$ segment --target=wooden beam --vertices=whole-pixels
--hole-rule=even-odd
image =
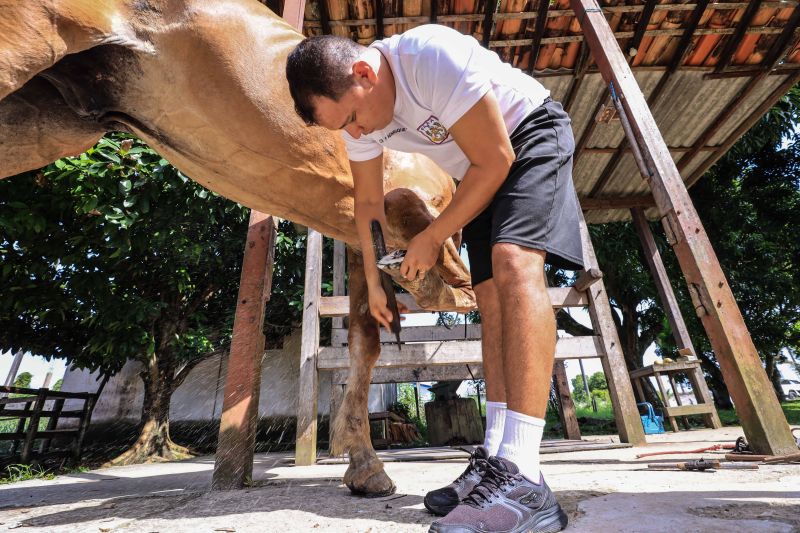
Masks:
[[[756,453],[785,454],[797,449],[788,424],[770,384],[732,293],[678,171],[660,134],[651,113],[627,63],[605,19],[594,0],[570,0],[605,81],[614,85],[633,129],[633,137],[629,142],[638,144],[652,175],[651,185],[657,205],[672,238],[671,242],[695,300],[696,308],[710,339],[726,383],[733,397],[747,440]]]
[[[450,381],[480,379],[484,378],[482,363],[474,364],[449,365],[441,366],[395,367],[380,367],[373,370],[371,381],[372,384],[425,382],[432,381]],[[349,374],[349,369],[342,369],[331,372],[332,383],[339,385],[346,384]]]
[[[621,441],[639,445],[646,443],[640,416],[637,407],[617,331],[611,315],[612,311],[604,283],[601,278],[585,292],[589,297],[589,312],[594,332],[600,336],[606,357],[600,358],[608,385],[618,431]],[[583,245],[584,269],[599,269],[590,235],[582,213],[581,212],[579,222]]]
[[[482,39],[482,45],[488,49],[490,40],[494,32],[494,13],[497,3],[495,0],[484,0],[483,34]]]
[[[384,38],[384,4],[383,0],[375,0],[376,31],[376,39],[380,40]]]
[[[796,84],[800,81],[800,71],[796,71],[788,77],[784,82],[756,107],[747,119],[741,123],[739,127],[731,133],[725,141],[718,147],[716,152],[702,163],[686,181],[686,186],[690,187],[696,183],[709,168],[731,148],[739,139],[745,133],[758,122],[765,113]]]
[[[645,4],[641,15],[637,23],[633,38],[632,39],[628,46],[628,56],[632,58],[638,53],[638,49],[644,36],[646,30],[656,6],[658,0],[647,0]]]
[[[704,12],[708,6],[709,0],[701,0],[696,5],[690,17],[686,27],[682,30],[682,34],[676,50],[666,70],[648,99],[648,106],[654,106],[666,86],[668,81],[681,65],[689,49],[696,30]],[[609,161],[589,194],[590,198],[600,194],[603,188],[610,182],[627,146],[627,139],[623,139],[617,151]],[[633,58],[629,56],[627,60],[630,65]]]
[[[535,22],[534,32],[531,45],[531,57],[528,70],[529,74],[533,72],[539,53],[542,40],[545,32],[547,20],[547,15],[550,3],[550,0],[539,0]]]
[[[295,459],[295,465],[310,465],[316,462],[316,454],[318,399],[318,384],[317,361],[319,349],[320,326],[319,321],[319,306],[321,295],[322,267],[322,234],[308,227],[303,309],[302,331],[300,357],[300,370],[298,384],[297,429]]]
[[[382,345],[381,355],[376,364],[376,368],[387,367],[410,367],[466,364],[473,365],[482,363],[481,341],[444,341],[409,344],[403,344],[400,350],[397,345]],[[556,359],[598,358],[605,354],[603,341],[598,336],[560,337],[556,344]],[[348,368],[350,364],[348,347],[322,347],[319,353],[317,366],[318,370],[334,370]]]
[[[253,456],[255,448],[255,427],[258,414],[258,395],[260,390],[261,362],[265,341],[263,333],[264,311],[269,294],[265,286],[271,270],[277,223],[273,217],[256,211],[251,211],[242,267],[230,352],[228,359],[224,390],[224,395],[212,485],[213,490],[229,490],[243,487],[247,479],[252,477]]]
[[[646,261],[655,283],[661,304],[669,322],[678,350],[690,354],[692,359],[696,359],[696,352],[693,345],[664,265],[649,225],[641,208],[632,208],[631,212],[634,226],[640,239]],[[706,426],[713,428],[718,428],[722,426],[700,367],[696,365],[685,373],[694,375],[691,380],[698,403],[706,403],[711,404],[711,412],[705,415]]]
[[[655,283],[661,304],[669,322],[678,349],[687,349],[691,351],[692,356],[697,355],[693,345],[664,265],[649,225],[642,209],[638,208],[632,208],[631,213],[634,227],[640,240],[646,262]]]
[[[763,68],[771,71],[786,52],[786,48],[792,40],[792,38],[800,23],[800,6],[796,6],[790,18],[785,25],[781,33],[771,47],[764,59]]]
[[[559,413],[561,420],[565,439],[572,440],[581,440],[581,434],[576,415],[574,403],[570,394],[569,386],[566,372],[564,362],[559,360],[554,362],[554,373],[553,377],[561,408]]]
[[[590,59],[589,49],[585,42],[582,42],[581,45],[577,64],[574,70],[573,77],[566,97],[563,102],[563,108],[569,115],[569,113],[576,98],[585,75],[591,62]]]
[[[753,0],[749,2],[747,7],[735,29],[734,34],[729,37],[725,44],[725,46],[720,54],[718,61],[714,69],[714,73],[719,73],[728,67],[734,54],[739,47],[746,30],[759,10],[761,4],[761,0]]]
[[[410,342],[421,342],[444,341],[452,340],[456,341],[465,340],[479,340],[481,337],[481,324],[461,324],[450,327],[440,326],[420,326],[404,327],[402,330],[402,341],[407,343]],[[347,344],[348,340],[347,336],[349,331],[345,328],[334,328],[332,332],[331,344],[334,346]],[[387,332],[382,327],[380,337],[380,343],[391,343],[396,342],[396,338],[391,332]]]
[[[549,288],[548,291],[554,308],[571,307],[583,307],[587,305],[587,300],[585,296],[569,287],[561,287],[557,288]],[[331,297],[322,297],[320,305],[320,315],[333,317],[342,316],[347,316],[349,309],[349,296],[333,296]],[[434,311],[423,309],[419,307],[411,295],[407,293],[396,293],[397,302],[405,304],[409,314],[418,313],[429,313]]]
[[[346,256],[347,252],[345,243],[341,241],[334,240],[333,265],[333,296],[340,296],[345,295],[346,291]],[[344,319],[341,317],[336,317],[332,319],[332,329],[342,328],[344,325]]]
[[[783,28],[780,35],[772,45],[765,58],[762,69],[739,93],[734,102],[728,105],[725,110],[701,135],[694,143],[691,150],[683,155],[679,161],[677,167],[679,171],[685,170],[701,149],[740,108],[744,101],[763,80],[767,77],[774,66],[786,52],[786,48],[800,23],[800,7],[796,7],[791,16]],[[695,182],[689,179],[689,186]],[[739,136],[748,130],[748,126]],[[704,166],[703,172],[709,167]],[[766,110],[759,115],[759,117],[764,114]],[[767,101],[772,100],[768,97]],[[764,107],[760,104],[759,108]]]
[[[588,198],[586,197],[579,199],[581,209],[585,211],[598,210],[629,209],[635,207],[642,207],[644,208],[655,207],[655,201],[651,194],[650,195],[636,196],[605,198]]]

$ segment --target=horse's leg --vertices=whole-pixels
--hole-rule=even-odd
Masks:
[[[338,455],[345,451],[349,453],[350,463],[344,477],[344,482],[353,493],[374,497],[392,494],[396,487],[384,471],[382,462],[378,458],[371,445],[368,415],[368,396],[372,370],[380,354],[379,332],[377,324],[369,313],[367,288],[361,256],[348,250],[349,295],[350,299],[349,336],[350,369],[345,397],[335,421],[331,449],[332,454]]]
[[[44,166],[61,157],[80,154],[93,146],[104,133],[104,128],[95,122],[81,118],[68,108],[56,89],[46,81],[37,78],[30,81],[23,87],[0,101],[0,178],[6,177]]]
[[[444,244],[436,265],[421,282],[408,282],[398,277],[394,279],[413,294],[418,304],[425,309],[434,310],[466,312],[476,308],[476,304],[469,271],[460,259],[459,252],[452,239],[448,239]],[[385,207],[387,222],[393,242],[403,247],[415,236],[426,228],[434,219],[421,198],[410,189],[399,188],[391,191],[385,196]]]

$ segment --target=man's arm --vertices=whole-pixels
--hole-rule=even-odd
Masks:
[[[433,267],[442,245],[447,238],[461,229],[487,207],[506,178],[515,156],[502,115],[493,93],[488,92],[449,129],[455,141],[468,158],[471,164],[457,189],[452,201],[436,220],[412,240],[400,272],[406,279],[415,280]]]
[[[370,224],[371,220],[378,220],[385,233],[387,227],[385,215],[383,181],[383,154],[377,157],[366,161],[350,161],[351,170],[354,180],[354,190],[355,202],[354,206],[356,227],[361,246],[364,265],[364,271],[368,287],[370,311],[373,317],[389,331],[392,314],[387,305],[387,300],[382,288],[379,271],[376,265],[376,259],[372,243]]]

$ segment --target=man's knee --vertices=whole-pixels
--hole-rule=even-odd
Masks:
[[[520,283],[539,285],[544,286],[544,265],[546,252],[523,247],[512,243],[496,243],[492,249],[492,260],[494,280],[499,288],[510,285],[516,285]]]

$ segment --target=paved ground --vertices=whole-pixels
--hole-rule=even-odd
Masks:
[[[7,530],[55,532],[278,532],[283,533],[312,531],[349,532],[425,532],[433,519],[422,506],[424,492],[449,482],[464,469],[464,459],[387,463],[386,468],[399,487],[396,495],[378,499],[354,498],[339,481],[346,467],[338,463],[295,468],[287,454],[257,455],[254,471],[255,487],[241,491],[208,492],[214,457],[201,457],[183,462],[102,469],[45,481],[30,481],[0,487],[0,532]],[[643,449],[624,448],[543,455],[543,471],[572,520],[568,532],[720,532],[730,530],[744,532],[800,532],[800,465],[768,466],[756,471],[720,471],[712,473],[649,471],[634,455]],[[647,451],[691,449],[722,442],[731,442],[742,433],[738,427],[719,430],[698,430],[653,437]],[[672,461],[700,455],[670,456]],[[608,443],[609,437],[594,438]]]

